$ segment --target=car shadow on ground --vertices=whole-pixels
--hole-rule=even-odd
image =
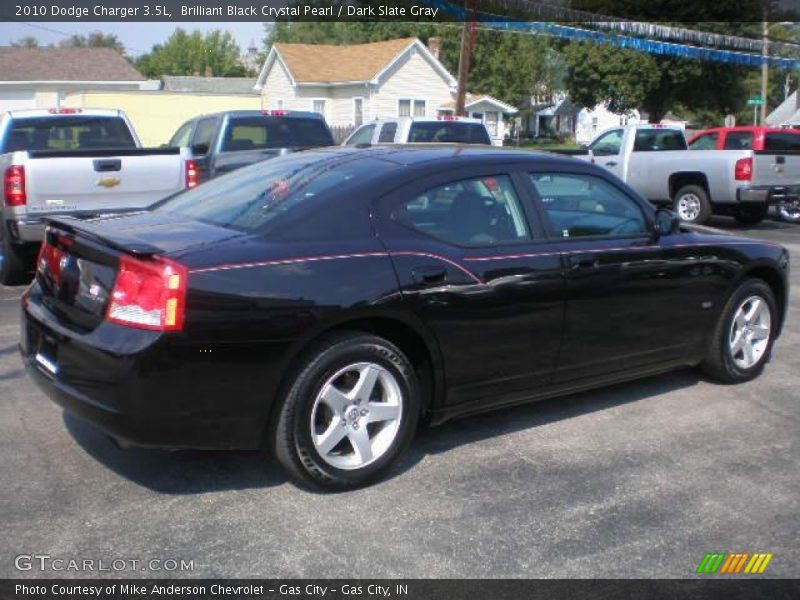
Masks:
[[[156,492],[179,495],[269,487],[284,484],[288,478],[277,461],[258,451],[173,451],[133,448],[121,449],[95,427],[65,412],[64,423],[76,442],[92,457],[121,476]],[[388,479],[400,476],[431,454],[440,454],[461,446],[579,416],[642,400],[658,401],[658,395],[696,385],[700,379],[697,370],[688,369],[629,383],[616,385],[588,392],[495,411],[446,423],[434,428],[421,428],[401,465],[389,474]]]

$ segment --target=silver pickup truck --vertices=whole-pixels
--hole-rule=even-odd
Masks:
[[[714,214],[727,214],[746,224],[754,224],[765,218],[770,204],[792,201],[800,196],[800,154],[791,154],[745,150],[714,150],[695,152],[689,151],[683,131],[679,128],[647,124],[613,128],[598,135],[583,151],[566,152],[584,160],[588,160],[609,170],[654,204],[671,205],[682,221],[700,224],[705,222]]]
[[[20,283],[33,268],[46,217],[68,215],[88,218],[103,213],[120,212],[142,209],[167,196],[197,183],[197,169],[187,148],[142,148],[125,114],[116,110],[63,108],[6,112],[0,119],[0,171],[4,182],[0,208],[0,284]]]

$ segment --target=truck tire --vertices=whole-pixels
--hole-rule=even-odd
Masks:
[[[740,223],[746,225],[754,225],[762,221],[766,216],[769,208],[765,205],[760,205],[748,206],[745,205],[737,207],[735,214],[735,219]]]
[[[675,194],[673,198],[673,206],[675,212],[683,222],[695,224],[703,224],[711,218],[712,214],[712,207],[707,193],[703,187],[696,185],[687,185],[680,188]]]
[[[778,206],[777,210],[780,220],[792,223],[800,223],[800,201],[796,201],[787,203]]]
[[[5,285],[16,285],[24,283],[32,265],[27,264],[30,262],[29,252],[23,247],[12,244],[7,234],[5,227],[5,223],[0,221],[0,284]]]

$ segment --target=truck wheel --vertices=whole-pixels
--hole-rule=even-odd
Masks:
[[[0,222],[0,284],[7,285],[15,285],[24,283],[29,272],[30,253],[26,251],[25,247],[12,244],[6,233],[5,227],[5,223]]]
[[[793,202],[785,203],[778,206],[778,212],[780,219],[786,222],[795,223],[800,222],[800,201],[795,201]]]
[[[673,200],[675,212],[683,222],[695,224],[702,224],[708,221],[712,215],[712,208],[707,193],[702,187],[695,185],[688,185],[679,189],[674,196]]]
[[[766,216],[769,208],[765,205],[757,205],[753,206],[738,206],[734,217],[739,223],[747,225],[754,225],[762,221]]]

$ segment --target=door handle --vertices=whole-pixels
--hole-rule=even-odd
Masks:
[[[618,165],[618,162],[616,161],[610,161],[605,163],[605,166],[610,167],[614,167]]]
[[[575,254],[568,257],[568,262],[572,270],[582,269],[599,268],[599,260],[595,254]]]
[[[427,266],[425,267],[419,267],[412,269],[412,277],[415,283],[420,284],[427,284],[440,283],[446,281],[446,268],[442,266]]]

